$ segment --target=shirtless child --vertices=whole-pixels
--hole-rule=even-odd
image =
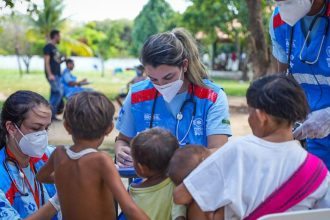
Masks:
[[[122,183],[119,175],[111,157],[107,153],[99,152],[96,150],[102,143],[104,139],[113,129],[113,117],[115,109],[113,105],[103,94],[96,92],[83,92],[69,98],[64,115],[64,127],[72,137],[73,145],[68,147],[58,146],[46,164],[37,175],[37,179],[41,182],[51,183],[55,181],[58,193],[63,219],[68,220],[116,219],[114,200],[118,201],[122,210],[129,219],[148,219],[147,215],[139,208],[135,204]]]
[[[170,161],[168,171],[168,175],[175,185],[180,185],[187,176],[204,160],[211,154],[210,150],[200,145],[187,145],[186,147],[178,149],[174,154]],[[217,212],[204,213],[199,207],[196,202],[192,202],[188,207],[187,216],[189,220],[204,220],[208,219],[217,220],[222,220],[224,216],[223,208],[216,211]]]

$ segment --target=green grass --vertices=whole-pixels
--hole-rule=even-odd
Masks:
[[[0,70],[0,92],[7,96],[18,90],[31,90],[39,93],[48,99],[49,95],[49,85],[45,78],[43,71],[34,71],[29,74],[25,74],[21,77],[17,71],[11,70]],[[134,71],[128,71],[121,74],[114,76],[108,73],[105,77],[101,77],[101,74],[97,72],[75,72],[79,79],[86,78],[93,83],[89,86],[98,91],[102,92],[107,95],[110,99],[114,99],[117,94],[121,92],[121,90],[125,91],[126,84],[134,75]],[[225,80],[214,78],[214,82],[224,87],[225,91],[228,96],[245,96],[246,91],[249,84],[245,82],[241,83],[237,81],[231,80]],[[0,107],[4,104],[0,102]]]
[[[229,96],[241,96],[241,97],[246,95],[247,88],[249,87],[249,82],[241,82],[234,80],[215,78],[211,79],[217,84],[223,87],[228,97]]]

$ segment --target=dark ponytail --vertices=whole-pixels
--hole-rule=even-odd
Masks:
[[[247,99],[247,104],[251,107],[263,110],[268,114],[275,117],[279,122],[287,122],[291,124],[298,121],[304,120],[309,112],[309,108],[306,97],[303,90],[295,80],[291,78],[281,75],[273,75],[269,76],[266,76],[256,80],[251,84],[248,90],[246,95]]]
[[[19,127],[25,119],[28,112],[35,107],[42,104],[42,105],[49,106],[48,102],[45,98],[38,94],[34,92],[30,91],[17,91],[8,97],[4,104],[1,112],[0,129],[0,149],[6,145],[6,137],[8,133],[5,125],[8,120],[14,123]]]

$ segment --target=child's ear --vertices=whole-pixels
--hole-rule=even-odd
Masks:
[[[149,171],[149,169],[145,166],[137,162],[136,164],[137,166],[137,173],[142,177],[146,177],[146,175]]]
[[[106,131],[106,134],[104,135],[107,135],[111,133],[114,127],[114,123],[112,122],[111,126],[108,127]]]
[[[268,120],[268,116],[266,112],[262,110],[258,109],[256,109],[256,115],[261,126],[262,125],[263,127]]]
[[[70,126],[69,126],[65,120],[64,120],[63,124],[65,129],[69,134],[70,136],[72,134],[72,130]]]

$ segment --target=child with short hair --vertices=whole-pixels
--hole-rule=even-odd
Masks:
[[[78,81],[77,77],[76,76],[72,74],[75,64],[74,65],[74,60],[70,59],[66,59],[66,67],[62,74],[61,79],[62,85],[63,83],[64,97],[68,98],[78,93],[86,91],[92,91],[92,89],[83,87],[82,86],[90,84],[90,83],[86,78],[82,80]]]
[[[211,155],[211,150],[206,148],[201,145],[186,145],[185,147],[177,150],[176,151],[170,161],[168,172],[169,177],[175,185],[180,185],[187,176],[203,161],[209,156]],[[195,201],[188,205],[187,210],[187,219],[192,220],[208,220],[208,214],[203,212],[198,206]],[[223,217],[223,209],[222,208],[217,216]]]
[[[68,101],[64,115],[64,126],[68,133],[72,135],[73,145],[68,147],[58,146],[46,164],[37,175],[38,180],[42,182],[55,182],[63,216],[63,219],[116,219],[116,213],[114,204],[114,200],[118,201],[124,213],[131,219],[149,219],[142,210],[137,207],[127,192],[122,182],[112,159],[107,153],[99,152],[96,150],[102,143],[104,139],[113,129],[113,117],[115,110],[113,105],[103,94],[96,92],[84,92],[71,97]]]
[[[185,219],[186,211],[184,206],[179,206],[173,203],[173,196],[172,196],[174,185],[167,175],[168,166],[171,158],[176,150],[179,148],[179,144],[176,138],[169,132],[160,128],[153,128],[138,134],[131,142],[131,147],[134,167],[139,177],[145,178],[143,182],[138,184],[132,184],[129,189],[130,194],[139,207],[143,209],[152,220],[166,220]]]
[[[257,219],[265,214],[277,213],[295,210],[306,210],[330,206],[330,177],[326,167],[320,159],[313,155],[307,153],[301,146],[299,142],[293,139],[292,126],[294,122],[304,120],[308,112],[308,105],[303,91],[293,79],[283,76],[275,75],[261,78],[253,82],[247,92],[247,100],[249,111],[249,124],[252,129],[253,134],[228,143],[205,160],[174,190],[174,201],[179,204],[189,204],[194,200],[204,212],[212,212],[224,206],[224,219],[243,219],[248,220]]]

